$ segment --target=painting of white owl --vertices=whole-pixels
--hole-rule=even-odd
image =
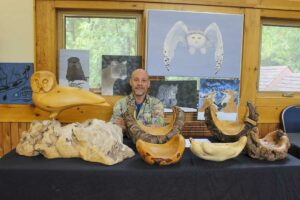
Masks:
[[[240,78],[240,73],[242,48],[243,30],[243,15],[235,14],[213,13],[207,13],[180,11],[148,10],[147,25],[147,44],[146,67],[149,74],[155,76],[178,76],[226,78]]]

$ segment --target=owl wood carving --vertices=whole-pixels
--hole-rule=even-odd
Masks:
[[[51,72],[47,71],[38,71],[33,74],[31,78],[31,85],[33,93],[32,95],[32,99],[35,106],[43,110],[50,112],[50,118],[56,118],[59,114],[61,112],[66,109],[76,106],[87,105],[93,105],[110,106],[105,100],[104,98],[91,92],[83,90],[78,88],[68,87],[64,87],[57,84],[55,75]]]

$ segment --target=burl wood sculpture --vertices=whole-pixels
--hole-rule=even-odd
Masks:
[[[133,107],[129,107],[125,113],[123,114],[123,118],[125,122],[128,132],[129,136],[135,144],[138,139],[141,139],[147,142],[159,144],[164,143],[171,139],[174,135],[181,133],[184,123],[184,113],[179,107],[175,106],[173,108],[173,118],[171,122],[167,125],[163,127],[148,127],[144,125],[140,122],[136,120],[135,115],[134,109]]]
[[[216,111],[212,105],[211,105],[205,109],[205,124],[206,122],[207,127],[217,139],[218,139],[223,142],[233,142],[239,140],[239,138],[249,133],[253,127],[256,127],[258,119],[258,112],[257,114],[253,104],[249,102],[247,102],[247,106],[248,110],[246,115],[244,119],[243,120],[229,121],[223,120],[219,120],[217,117]]]
[[[255,126],[250,132],[247,137],[248,137],[246,148],[249,156],[256,159],[273,161],[283,159],[287,156],[288,150],[290,146],[289,138],[288,137],[286,133],[281,130],[277,130],[269,133],[264,137],[263,138],[259,138],[259,129]]]
[[[38,107],[43,110],[50,112],[50,118],[56,118],[59,114],[61,112],[66,109],[76,106],[83,105],[102,105],[100,106],[110,107],[110,105],[106,102],[104,98],[91,92],[83,90],[78,88],[58,86],[55,76],[52,72],[48,71],[37,71],[32,75],[31,80],[31,85],[33,93],[32,96],[33,103]]]
[[[136,146],[137,150],[145,162],[151,165],[153,164],[166,165],[177,163],[181,158],[185,149],[185,140],[183,136],[179,134],[177,134],[173,137],[167,142],[163,144],[154,144],[146,142],[141,139],[137,139]]]
[[[96,162],[108,165],[112,165],[120,162],[127,158],[134,156],[133,150],[123,144],[123,136],[121,128],[113,124],[105,122],[101,120],[94,119],[81,123],[73,123],[62,127],[59,122],[55,120],[35,121],[32,122],[29,130],[22,133],[22,136],[19,143],[16,148],[16,152],[21,155],[28,156],[35,156],[41,154],[50,159],[55,158],[66,158],[79,157],[87,161]]]
[[[191,138],[190,139],[191,144],[190,148],[193,154],[203,159],[213,161],[222,161],[233,158],[238,156],[244,148],[246,144],[247,140],[247,136],[242,136],[238,141],[230,143],[212,143],[208,142],[196,141]]]

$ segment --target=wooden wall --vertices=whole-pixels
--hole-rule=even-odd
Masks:
[[[57,53],[58,41],[57,15],[59,10],[104,10],[137,11],[143,13],[143,22],[146,22],[146,9],[159,9],[191,11],[232,13],[244,15],[244,32],[242,62],[240,103],[239,112],[239,116],[243,116],[246,111],[246,102],[249,100],[255,103],[257,110],[260,115],[259,122],[260,133],[263,135],[280,127],[280,114],[283,108],[288,105],[300,103],[300,95],[296,94],[292,97],[285,97],[281,94],[273,93],[259,93],[256,88],[258,79],[259,59],[261,20],[265,18],[295,20],[300,20],[300,1],[290,0],[237,0],[233,1],[223,0],[166,0],[162,1],[154,0],[121,0],[117,1],[107,0],[35,0],[35,66],[36,70],[48,70],[56,73],[57,69]],[[48,118],[48,113],[37,109],[30,105],[0,105],[0,156],[8,152],[16,146],[20,137],[21,132],[28,129],[29,125],[32,120],[43,120]],[[63,122],[82,121],[88,118],[97,117],[105,120],[109,119],[112,111],[111,109],[105,110],[93,107],[81,107],[65,111],[59,119]],[[203,121],[197,121],[194,113],[186,113],[186,123],[184,129],[184,135],[196,137],[206,136],[210,134]],[[107,101],[113,105],[116,100],[121,97],[106,97]],[[145,23],[143,23],[142,40],[145,38]],[[145,58],[145,52],[142,50],[142,57]],[[142,48],[145,49],[144,43]]]

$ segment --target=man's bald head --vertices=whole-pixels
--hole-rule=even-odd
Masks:
[[[139,69],[135,69],[132,73],[131,78],[132,79],[135,77],[140,77],[147,78],[149,81],[149,75],[148,74],[144,69],[140,68]]]
[[[130,79],[130,83],[132,90],[133,95],[136,97],[138,96],[143,97],[147,94],[147,91],[150,86],[150,82],[148,73],[143,69],[140,68],[133,71]]]

